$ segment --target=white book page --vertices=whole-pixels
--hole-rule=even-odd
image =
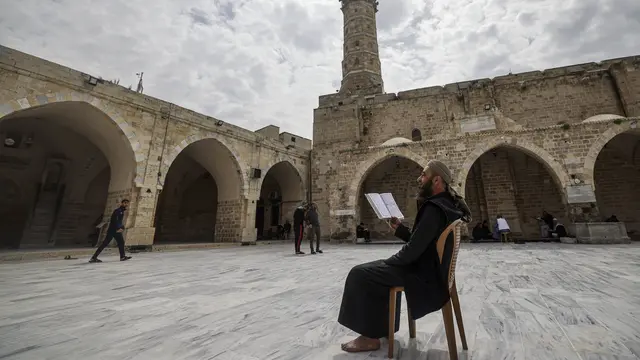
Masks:
[[[391,217],[395,217],[399,219],[404,219],[404,217],[391,193],[381,193],[380,196],[391,216]]]
[[[388,219],[392,216],[381,197],[379,193],[369,193],[364,195],[365,196],[376,214],[379,219]]]

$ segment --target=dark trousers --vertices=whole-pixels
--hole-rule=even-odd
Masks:
[[[405,285],[405,272],[403,268],[386,265],[383,260],[378,260],[356,266],[352,268],[347,277],[345,283],[342,301],[338,319],[340,324],[361,335],[377,339],[388,336],[389,326],[389,305],[390,288]],[[398,332],[400,327],[400,317],[402,292],[397,292],[396,297],[396,321],[394,325],[394,332]]]
[[[301,242],[303,237],[304,231],[304,227],[302,223],[300,224],[294,224],[293,228],[294,234],[294,240],[295,250],[296,252],[300,251]]]
[[[320,228],[320,226],[313,226],[309,229],[308,233],[308,237],[310,242],[310,248],[312,252],[314,250],[313,245],[313,241],[315,235],[316,241],[316,250],[320,249],[319,248],[320,238],[321,233]]]
[[[97,258],[102,251],[108,246],[112,239],[116,240],[119,250],[120,256],[121,258],[125,257],[125,250],[124,246],[125,242],[122,232],[108,231],[104,240],[93,255],[93,258]]]

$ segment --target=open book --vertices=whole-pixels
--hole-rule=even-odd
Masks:
[[[392,193],[384,193],[380,194],[376,193],[366,193],[365,196],[379,219],[390,219],[391,217],[395,217],[399,219],[404,219],[404,217],[393,197]]]

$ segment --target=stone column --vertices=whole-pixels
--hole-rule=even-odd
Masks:
[[[154,241],[155,229],[153,226],[158,194],[158,189],[149,187],[141,187],[134,190],[135,195],[137,195],[130,206],[129,212],[129,216],[127,220],[127,228],[125,233],[127,246],[152,246]]]
[[[256,213],[256,208],[258,199],[258,195],[254,193],[250,198],[246,200],[245,214],[245,220],[244,225],[242,230],[242,234],[241,241],[243,245],[255,245],[257,238],[257,230],[255,225]]]
[[[215,242],[238,242],[242,241],[243,237],[244,226],[246,219],[247,200],[244,198],[237,198],[239,199],[223,200],[218,202],[215,231]]]

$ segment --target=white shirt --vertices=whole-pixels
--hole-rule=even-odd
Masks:
[[[499,218],[497,219],[498,229],[499,231],[506,230],[510,230],[510,228],[505,218]]]

